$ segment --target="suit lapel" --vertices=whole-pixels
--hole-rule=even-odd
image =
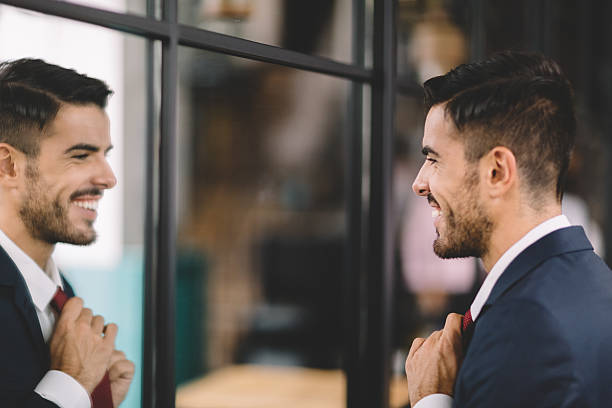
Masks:
[[[584,232],[583,228],[579,226],[572,226],[555,231],[541,238],[526,249],[515,258],[502,274],[491,292],[486,302],[482,313],[513,286],[534,269],[549,258],[566,253],[593,249]]]
[[[23,277],[11,259],[1,246],[0,249],[0,285],[13,288],[13,301],[16,308],[19,312],[26,326],[35,346],[36,351],[42,361],[48,365],[49,356],[49,352],[44,340],[35,307],[32,300]]]

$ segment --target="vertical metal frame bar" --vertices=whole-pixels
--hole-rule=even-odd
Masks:
[[[373,68],[374,78],[372,96],[371,166],[369,219],[368,226],[367,305],[365,358],[362,362],[362,372],[364,376],[362,407],[388,407],[389,399],[389,379],[391,346],[393,281],[392,258],[393,241],[391,224],[392,220],[392,146],[394,130],[394,113],[396,81],[396,25],[395,0],[377,0],[374,6]]]
[[[349,128],[347,132],[346,155],[347,159],[346,170],[347,179],[345,196],[347,201],[346,205],[347,213],[347,237],[345,249],[344,285],[344,319],[345,325],[344,329],[345,337],[344,366],[346,378],[346,393],[347,397],[346,406],[350,408],[357,407],[361,398],[360,363],[362,352],[363,336],[360,322],[363,306],[363,301],[362,291],[364,287],[364,277],[363,224],[362,220],[363,214],[362,198],[363,144],[362,136],[363,122],[363,85],[352,81],[350,99],[348,108]],[[356,65],[363,66],[365,62],[365,0],[353,0],[352,38],[353,42],[352,47],[353,60]]]
[[[175,302],[176,214],[175,186],[177,181],[177,167],[176,152],[178,56],[177,0],[165,0],[163,4],[163,19],[170,25],[170,37],[162,46],[161,102],[159,160],[159,208],[157,266],[155,273],[157,298],[155,361],[155,407],[174,407],[175,401],[174,360]]]
[[[142,360],[143,364],[142,371],[142,407],[155,407],[155,394],[155,348],[157,289],[155,276],[151,272],[157,270],[157,241],[155,232],[157,223],[156,215],[157,209],[156,173],[155,152],[156,145],[155,110],[155,57],[154,40],[148,39],[146,47],[146,60],[147,108],[146,138],[145,207],[145,225],[144,238],[145,242],[144,257],[144,330]],[[155,0],[147,0],[147,17],[154,18],[155,14]]]

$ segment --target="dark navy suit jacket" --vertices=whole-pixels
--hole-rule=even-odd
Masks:
[[[498,408],[513,407],[563,408],[572,407],[591,408],[612,407],[612,272],[594,252],[581,227],[569,227],[550,233],[533,244],[516,257],[500,277],[475,323],[475,328],[455,385],[454,407]]]
[[[42,333],[34,305],[22,275],[5,251],[0,246],[0,398],[0,407],[5,408],[19,407],[36,408],[57,408],[56,405],[44,399],[34,392],[35,387],[50,367],[50,358],[48,345],[44,341]],[[69,297],[74,295],[71,287],[64,280],[64,288]]]

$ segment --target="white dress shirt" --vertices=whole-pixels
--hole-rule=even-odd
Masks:
[[[474,300],[470,308],[471,315],[474,322],[475,322],[496,283],[502,274],[514,259],[529,246],[551,232],[567,227],[571,225],[569,221],[565,215],[560,215],[547,220],[540,224],[530,231],[518,241],[509,248],[498,260],[487,275]],[[418,401],[413,408],[452,408],[453,398],[445,394],[433,394],[425,397]]]
[[[0,229],[0,245],[14,262],[23,277],[34,304],[44,340],[48,343],[53,333],[56,318],[56,314],[50,303],[56,291],[58,286],[63,287],[62,281],[58,270],[52,259],[50,258],[44,271]],[[46,399],[56,404],[61,408],[91,408],[91,403],[87,391],[75,379],[63,372],[55,370],[49,370],[38,384],[34,391]]]

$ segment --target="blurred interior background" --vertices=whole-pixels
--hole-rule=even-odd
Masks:
[[[346,407],[346,296],[356,275],[347,270],[348,212],[347,188],[349,139],[355,128],[361,135],[364,162],[361,177],[365,186],[369,178],[371,87],[332,76],[181,46],[178,53],[177,249],[176,280],[175,381],[177,385],[176,407]],[[410,184],[422,162],[420,147],[424,118],[421,83],[460,64],[506,49],[540,51],[557,59],[574,85],[579,129],[563,207],[571,222],[584,226],[599,255],[612,254],[611,184],[605,178],[611,164],[612,38],[608,22],[612,9],[604,0],[397,0],[396,89],[393,174],[393,308],[389,383],[391,408],[408,406],[403,374],[404,360],[413,338],[440,328],[448,312],[465,312],[484,277],[476,259],[439,261],[430,248],[435,234],[427,204],[413,195]],[[99,221],[100,241],[92,248],[58,248],[58,261],[89,306],[120,324],[119,345],[142,368],[145,205],[147,118],[146,100],[160,91],[146,88],[146,40],[139,37],[0,4],[0,60],[36,56],[106,80],[115,91],[109,107],[115,148],[112,163],[120,184],[105,197]],[[372,67],[373,0],[179,0],[178,17],[181,24],[368,68]],[[81,0],[73,2],[132,15],[146,15],[146,0]],[[124,407],[139,407],[142,403],[140,371]],[[363,42],[358,44],[354,34],[356,3],[364,11]],[[123,284],[111,302],[102,293],[119,281]],[[362,95],[360,115],[350,108],[355,93]],[[363,193],[364,209],[369,200],[367,187]],[[159,69],[160,57],[155,53],[155,69]]]

